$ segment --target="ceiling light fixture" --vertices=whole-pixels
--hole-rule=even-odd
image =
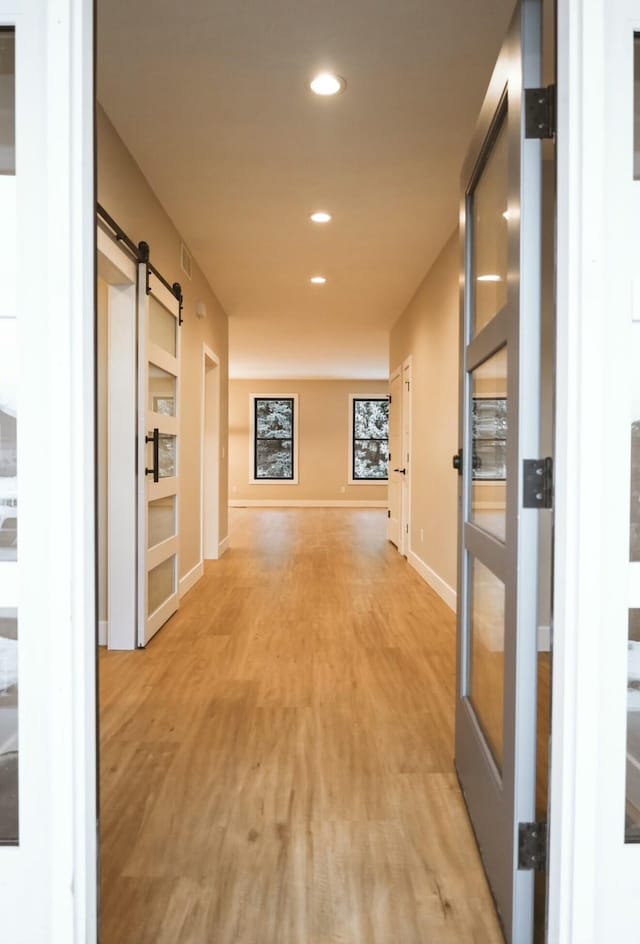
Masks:
[[[310,279],[310,282],[313,284],[321,285],[326,283],[327,281],[326,277],[322,276],[315,276]]]
[[[344,90],[346,83],[344,79],[332,73],[319,73],[310,83],[310,87],[313,92],[320,96],[332,96]]]
[[[313,222],[318,223],[327,223],[331,221],[332,217],[330,213],[323,211],[318,211],[310,214],[310,218]]]
[[[497,274],[486,274],[477,277],[477,282],[489,282],[496,283],[502,281],[502,277]]]

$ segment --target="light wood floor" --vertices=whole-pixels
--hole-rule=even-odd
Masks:
[[[385,517],[379,510],[250,510],[234,511],[231,548],[221,561],[207,564],[205,577],[183,601],[180,611],[143,652],[101,654],[102,944],[473,944],[502,944],[501,936],[452,764],[455,675],[454,616],[384,539]]]

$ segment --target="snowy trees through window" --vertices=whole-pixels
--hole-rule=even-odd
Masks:
[[[294,397],[254,397],[254,479],[270,481],[294,481]]]
[[[387,397],[363,398],[353,396],[352,401],[352,478],[354,482],[363,481],[386,481],[388,477],[389,443],[389,402]]]

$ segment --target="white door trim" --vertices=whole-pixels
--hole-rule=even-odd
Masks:
[[[97,261],[98,273],[108,285],[108,342],[107,361],[108,383],[107,437],[108,445],[107,472],[107,621],[100,626],[100,644],[106,644],[110,649],[125,650],[136,648],[137,532],[136,444],[137,426],[137,330],[136,325],[137,297],[136,288],[137,276],[135,260],[99,225],[97,235]]]
[[[3,940],[18,944],[94,944],[97,934],[96,685],[94,386],[95,235],[94,171],[93,4],[88,0],[0,0],[0,24],[16,26],[18,41],[16,94],[17,108],[17,254],[19,346],[18,368],[18,445],[20,530],[18,567],[20,779],[20,847],[0,849],[0,908]]]
[[[412,375],[412,357],[410,354],[402,363],[401,433],[402,451],[402,466],[407,470],[402,482],[401,523],[401,553],[408,558],[411,551],[412,534],[411,529],[412,507],[412,457],[413,449],[412,404],[413,384]]]
[[[632,372],[637,373],[630,345],[633,276],[638,268],[632,257],[634,200],[632,173],[633,29],[640,29],[639,0],[589,0],[558,0],[558,55],[557,350],[554,613],[549,876],[549,941],[553,944],[599,944],[604,941],[632,940],[637,934],[637,903],[640,892],[640,846],[624,844],[625,751],[629,543],[629,460]],[[599,441],[597,456],[593,450],[594,436]]]
[[[202,351],[201,438],[201,561],[218,559],[220,555],[219,523],[220,513],[220,480],[221,446],[220,436],[221,420],[221,400],[220,357],[203,342]],[[211,378],[214,383],[211,390]]]

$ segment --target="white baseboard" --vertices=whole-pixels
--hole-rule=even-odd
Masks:
[[[224,539],[219,542],[219,549],[218,554],[219,558],[223,556],[225,552],[229,549],[230,543],[230,537],[228,534]]]
[[[387,508],[389,503],[385,500],[308,500],[293,499],[289,500],[231,499],[228,507],[295,507],[318,508]]]
[[[457,595],[456,591],[419,557],[413,551],[409,551],[407,559],[409,563],[433,590],[438,594],[454,613],[456,612],[457,600]]]
[[[98,625],[98,646],[106,646],[108,641],[108,621],[99,620]]]
[[[204,564],[202,560],[179,580],[179,597],[183,597],[197,582],[204,575]]]

